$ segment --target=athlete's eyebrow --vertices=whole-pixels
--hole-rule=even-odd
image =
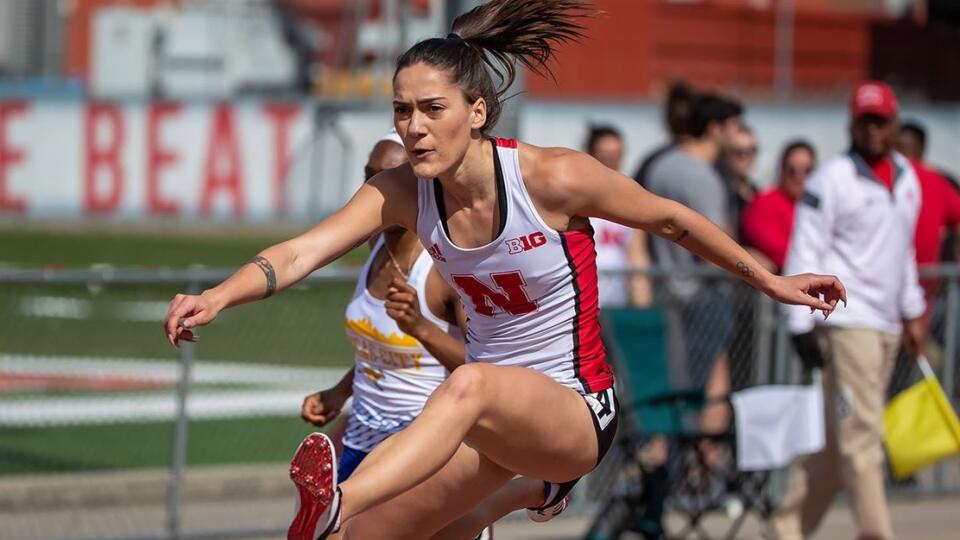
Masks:
[[[444,96],[433,96],[417,99],[416,102],[418,105],[427,104],[438,101],[446,100],[447,98]],[[407,104],[408,102],[404,100],[393,99],[393,106]]]

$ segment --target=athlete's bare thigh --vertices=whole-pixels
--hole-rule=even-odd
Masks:
[[[501,488],[515,475],[495,464],[467,445],[461,444],[453,458],[438,472],[428,480],[395,498],[358,515],[348,522],[345,538],[349,540],[375,538],[403,539],[420,540],[431,537],[448,524],[465,514],[478,504]]]
[[[562,483],[584,475],[595,467],[598,454],[598,443],[591,414],[582,396],[575,391],[558,383],[546,375],[528,368],[510,367],[475,363],[458,368],[445,384],[453,382],[457,375],[468,375],[477,379],[483,396],[484,408],[476,425],[468,432],[467,442],[494,462],[519,475]],[[469,375],[464,368],[471,368]]]

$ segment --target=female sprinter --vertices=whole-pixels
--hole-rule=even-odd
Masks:
[[[407,428],[379,444],[348,480],[338,485],[332,445],[322,434],[308,436],[294,456],[292,479],[301,487],[300,507],[287,535],[292,538],[429,538],[518,475],[556,482],[544,506],[554,503],[571,483],[594,468],[607,450],[615,432],[618,407],[613,395],[613,375],[605,361],[598,322],[597,281],[589,217],[599,217],[668,238],[732,273],[781,302],[804,305],[830,313],[846,293],[836,277],[815,275],[775,276],[756,263],[747,252],[707,219],[679,204],[648,193],[635,182],[579,152],[487,138],[500,115],[502,94],[516,71],[512,59],[543,72],[555,44],[581,36],[579,18],[589,14],[583,0],[493,0],[457,18],[450,36],[422,41],[400,56],[394,78],[395,122],[411,164],[385,171],[360,188],[348,205],[302,235],[267,249],[221,284],[198,295],[176,295],[164,324],[169,342],[192,337],[192,329],[209,323],[225,308],[266,297],[301,280],[378,231],[397,225],[416,232],[443,277],[457,290],[469,319],[467,341],[468,363],[456,369],[429,398],[421,414]],[[493,82],[486,63],[503,79],[499,87]]]
[[[425,253],[416,234],[395,226],[378,237],[362,270],[352,298],[346,310],[346,333],[356,349],[355,364],[334,387],[306,396],[302,408],[302,419],[320,428],[338,416],[346,400],[353,396],[353,411],[346,424],[338,468],[338,479],[345,480],[378,444],[410,423],[422,409],[429,395],[455,369],[464,363],[466,352],[463,340],[466,324],[457,294],[433,268],[432,259]],[[531,506],[541,504],[542,483],[518,477],[482,508],[474,510],[474,516],[451,528],[450,532],[479,523],[498,508],[510,511],[523,507],[525,501]],[[401,165],[407,160],[401,140],[392,129],[374,147],[365,166],[365,181],[385,169]],[[559,507],[535,517],[539,520],[550,519],[564,508]]]

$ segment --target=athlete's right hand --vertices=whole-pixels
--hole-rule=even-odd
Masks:
[[[203,295],[191,295],[177,294],[171,302],[164,323],[164,328],[167,338],[171,345],[178,347],[180,339],[193,342],[197,340],[197,336],[192,329],[201,326],[208,324],[215,319],[219,311],[213,302]]]
[[[309,395],[303,400],[301,417],[306,422],[321,428],[339,415],[346,400],[346,397],[334,387],[327,390]]]

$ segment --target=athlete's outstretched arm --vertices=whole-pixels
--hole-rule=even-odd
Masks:
[[[802,305],[821,310],[826,317],[840,300],[846,303],[846,294],[842,283],[834,276],[807,274],[783,277],[774,275],[757,262],[751,255],[720,228],[698,213],[679,203],[652,194],[631,179],[607,168],[589,156],[576,152],[566,152],[551,159],[548,167],[557,180],[556,190],[562,190],[568,203],[567,214],[573,216],[598,217],[643,230],[677,243],[703,258],[734,274],[775,299],[786,303]]]
[[[265,249],[225,281],[199,295],[176,295],[172,301],[164,323],[165,334],[172,345],[177,345],[180,338],[189,339],[193,337],[189,329],[211,323],[219,312],[226,308],[267,297],[298,282],[315,270],[328,264],[385,227],[393,225],[414,227],[416,218],[416,180],[407,164],[381,173],[362,186],[345,206],[303,234]]]

